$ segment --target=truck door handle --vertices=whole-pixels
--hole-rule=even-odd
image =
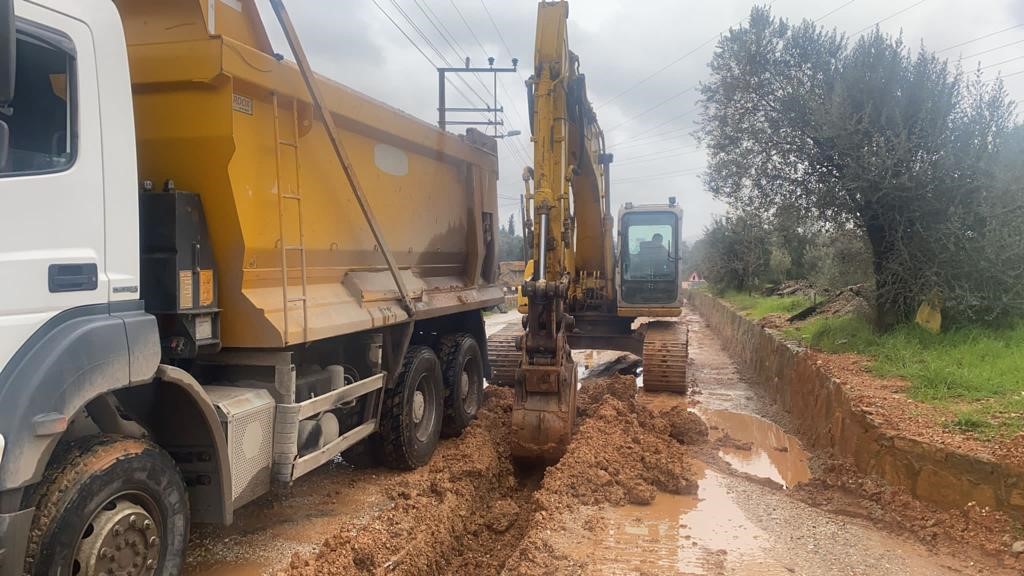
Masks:
[[[51,264],[48,269],[48,280],[49,292],[54,293],[97,290],[98,284],[98,268],[96,263],[79,263],[75,264]]]

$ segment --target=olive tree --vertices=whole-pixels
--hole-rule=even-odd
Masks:
[[[900,38],[874,31],[852,41],[807,21],[795,25],[773,17],[767,8],[754,7],[747,25],[732,29],[720,41],[710,64],[711,78],[702,85],[702,122],[698,134],[709,151],[709,166],[704,176],[706,187],[732,205],[770,215],[784,207],[801,212],[809,222],[836,229],[852,227],[863,234],[870,248],[875,286],[875,306],[879,326],[888,327],[907,319],[925,296],[938,288],[949,299],[958,297],[956,285],[967,277],[957,269],[968,246],[984,236],[987,223],[981,201],[992,185],[996,154],[1013,124],[1013,107],[1000,83],[970,82],[948,63],[923,49],[913,55]]]

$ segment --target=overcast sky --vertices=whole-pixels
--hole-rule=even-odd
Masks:
[[[703,190],[699,177],[706,158],[690,136],[695,127],[696,85],[707,77],[707,65],[719,35],[748,15],[752,2],[720,0],[574,0],[570,2],[569,40],[587,77],[589,93],[615,159],[612,169],[614,206],[630,200],[635,203],[663,202],[675,194],[686,212],[685,237],[693,240],[724,206]],[[531,73],[537,2],[530,0],[375,0],[319,0],[287,0],[287,5],[315,70],[432,123],[437,121],[437,74],[431,64],[381,11],[387,12],[437,66],[445,64],[408,23],[408,16],[452,65],[469,55],[475,65],[485,65],[487,56],[496,57],[496,65],[507,66],[513,56],[519,58],[521,74],[501,74],[497,100],[506,108],[505,129],[522,131],[524,135],[505,139],[500,145],[501,178],[498,185],[503,222],[513,210],[517,221],[522,167],[531,152],[523,81]],[[878,23],[884,32],[903,32],[907,45],[923,45],[953,60],[964,56],[965,67],[984,66],[986,75],[1012,75],[1005,80],[1012,97],[1024,101],[1024,0],[773,0],[773,12],[792,21],[809,18],[856,36]],[[477,93],[490,99],[491,77],[467,78]],[[272,20],[268,25],[278,51],[288,52]],[[464,100],[450,87],[449,106],[481,104]],[[272,14],[265,0],[259,0],[265,19]],[[461,85],[462,90],[475,99],[467,86]]]

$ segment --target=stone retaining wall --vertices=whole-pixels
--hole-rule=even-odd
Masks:
[[[756,376],[758,384],[792,416],[800,439],[811,448],[830,450],[841,458],[851,460],[861,472],[880,476],[892,485],[903,487],[919,499],[945,507],[961,507],[971,502],[1009,513],[1019,519],[1024,519],[1024,470],[987,459],[901,436],[893,431],[884,430],[866,414],[853,406],[843,387],[812,362],[809,357],[784,342],[707,293],[692,290],[687,293],[689,303],[710,325],[728,351]]]

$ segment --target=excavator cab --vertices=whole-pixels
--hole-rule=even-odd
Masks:
[[[647,313],[644,309],[677,308],[681,306],[680,280],[681,268],[680,252],[682,211],[671,198],[669,205],[635,205],[627,202],[620,211],[618,219],[619,231],[618,309],[634,316],[657,315]]]

